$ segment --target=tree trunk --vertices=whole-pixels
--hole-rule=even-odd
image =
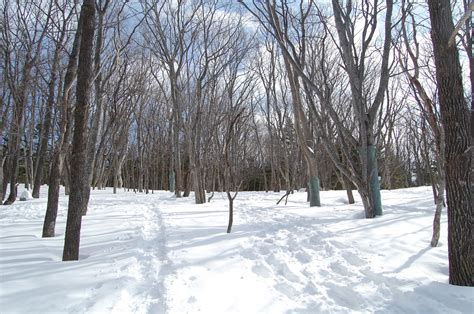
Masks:
[[[2,155],[1,157],[0,155],[0,204],[3,200],[4,196],[3,181],[4,183],[4,172],[3,170],[6,159],[6,156]]]
[[[284,57],[285,68],[290,82],[290,87],[295,120],[294,125],[296,131],[298,143],[307,165],[309,176],[309,186],[310,206],[321,206],[320,203],[319,174],[316,159],[314,154],[308,146],[312,141],[313,139],[309,130],[308,121],[303,112],[300,94],[299,76],[294,72],[290,62],[287,57]]]
[[[69,134],[70,127],[68,126],[67,117],[63,118],[67,120],[60,122],[66,130],[61,129],[60,138],[55,148],[52,160],[52,163],[49,176],[48,193],[47,207],[43,227],[42,237],[55,237],[55,227],[57,215],[60,184],[61,178],[61,174],[63,170],[66,156],[68,149],[68,145],[65,141]]]
[[[70,195],[71,170],[70,161],[71,158],[70,157],[69,152],[66,152],[64,159],[64,171],[62,174],[65,190],[65,195]]]
[[[367,147],[368,163],[369,185],[370,196],[373,204],[374,210],[374,214],[379,216],[383,214],[381,198],[379,178],[376,150],[375,145],[370,145]]]
[[[452,18],[451,4],[449,0],[430,0],[428,2],[432,29],[431,32],[436,70],[437,83],[439,91],[440,111],[445,134],[446,144],[445,148],[446,160],[446,184],[448,215],[448,245],[449,267],[449,284],[464,286],[474,286],[474,255],[473,226],[474,216],[471,195],[471,181],[470,174],[472,153],[468,150],[471,142],[469,111],[464,96],[462,74],[457,47],[448,45],[449,38],[454,29]]]
[[[169,159],[168,180],[168,185],[169,191],[173,193],[175,192],[176,184],[176,177],[174,169],[174,153],[175,147],[174,149],[173,130],[173,114],[170,119],[168,136],[169,144]]]
[[[309,172],[309,179],[308,186],[310,207],[317,206],[321,206],[320,199],[320,183],[318,174],[316,170],[315,171],[316,166],[310,161],[309,160],[308,165],[310,167]],[[287,190],[289,190],[292,188],[288,185]]]
[[[79,260],[79,252],[82,211],[85,202],[87,204],[88,199],[84,199],[84,186],[88,185],[89,179],[86,168],[87,154],[87,142],[86,133],[88,117],[91,85],[93,80],[92,65],[92,54],[95,26],[95,1],[91,0],[84,0],[81,11],[82,21],[81,26],[82,32],[79,57],[77,86],[76,95],[77,100],[74,115],[74,130],[72,148],[72,174],[75,179],[71,181],[71,193],[69,198],[68,211],[63,257],[63,261],[75,260]]]
[[[189,176],[192,183],[192,187],[195,193],[195,204],[202,204],[206,202],[204,186],[202,184],[202,169],[199,161],[198,160],[199,157],[196,157],[196,153],[194,149],[194,142],[191,134],[188,138],[188,148],[189,166],[190,172]]]
[[[437,247],[440,236],[440,221],[441,217],[442,209],[444,205],[444,199],[445,181],[444,174],[442,174],[442,178],[439,179],[439,182],[437,195],[435,200],[436,202],[436,206],[435,215],[433,221],[433,231],[431,243],[431,247]]]
[[[234,199],[229,191],[226,191],[227,196],[228,200],[229,208],[229,213],[227,231],[225,232],[230,233],[232,228],[233,222],[233,203]]]
[[[354,204],[355,202],[352,190],[352,185],[350,181],[342,174],[341,175],[341,179],[343,188],[346,190],[347,195],[349,204]]]
[[[7,166],[10,164],[8,155],[7,157],[6,155],[5,158],[3,170],[3,181],[1,182],[2,186],[2,191],[3,197],[4,199],[7,194],[7,190],[9,181],[10,181],[9,177],[11,172],[9,168]],[[2,200],[3,202],[3,199]]]
[[[432,181],[435,186],[434,193],[434,198],[436,207],[433,222],[433,230],[431,243],[431,247],[437,247],[440,236],[441,222],[440,222],[442,210],[443,206],[445,206],[445,195],[446,181],[445,158],[446,160],[445,151],[445,135],[444,130],[440,125],[437,132],[436,136],[437,145],[436,143],[437,156],[436,160],[438,171],[438,176],[433,178]]]
[[[90,128],[87,146],[87,152],[86,173],[88,180],[84,185],[84,198],[85,202],[82,211],[82,215],[86,215],[88,207],[93,176],[93,171],[95,167],[98,138],[101,131],[101,122],[103,111],[103,94],[102,85],[101,58],[101,52],[103,44],[103,19],[107,8],[107,4],[104,8],[100,8],[98,16],[97,38],[96,40],[94,58],[94,71],[97,76],[94,82],[96,102],[96,112],[95,112],[91,128]]]
[[[168,63],[169,76],[170,78],[171,92],[172,112],[170,136],[171,154],[170,170],[173,174],[173,189],[177,198],[181,197],[181,191],[183,188],[183,181],[181,165],[180,144],[179,136],[181,125],[181,113],[179,103],[179,95],[177,79],[177,74],[175,70],[174,60]],[[171,181],[170,184],[171,187]]]

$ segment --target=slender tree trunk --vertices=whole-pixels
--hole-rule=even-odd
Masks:
[[[226,191],[226,194],[228,199],[229,213],[227,231],[225,232],[230,233],[233,225],[233,214],[234,210],[233,205],[234,199],[229,191]]]
[[[310,207],[316,206],[321,206],[320,199],[320,186],[319,175],[317,169],[317,165],[315,164],[315,160],[310,159],[306,161],[309,167],[309,180],[308,184]],[[290,187],[288,187],[289,191]]]
[[[449,46],[448,41],[454,29],[452,18],[451,4],[449,0],[429,0],[428,2],[432,29],[431,33],[436,69],[436,75],[439,95],[441,118],[445,133],[446,145],[446,183],[448,214],[448,245],[449,267],[449,284],[464,286],[474,286],[474,225],[473,201],[471,197],[471,181],[470,174],[472,153],[468,150],[471,143],[469,110],[464,98],[462,75],[457,46]]]
[[[65,195],[70,195],[71,169],[71,164],[70,160],[71,158],[69,152],[70,151],[68,151],[65,156],[64,161],[64,170],[62,173],[62,178],[64,183],[65,191]]]
[[[7,160],[7,154],[5,154],[9,151],[4,148],[5,144],[4,134],[4,130],[7,120],[7,114],[8,114],[11,102],[11,95],[10,93],[5,101],[5,94],[7,89],[5,85],[4,87],[3,94],[0,100],[1,104],[0,103],[2,114],[0,118],[0,204],[2,203],[6,193],[6,186],[4,187],[4,181],[5,177],[4,167]]]
[[[90,97],[90,91],[93,78],[92,63],[92,52],[95,28],[95,0],[84,0],[81,11],[82,21],[81,26],[82,32],[79,56],[77,89],[76,94],[77,99],[74,115],[74,130],[72,148],[72,173],[75,179],[71,183],[71,193],[69,198],[68,211],[63,257],[63,261],[75,260],[79,260],[79,252],[82,212],[83,209],[88,200],[84,198],[84,188],[89,182],[88,173],[86,169],[87,155],[87,141],[86,134]]]
[[[87,152],[86,173],[88,180],[84,185],[84,198],[85,202],[82,211],[82,215],[86,215],[87,213],[93,176],[93,171],[95,167],[97,146],[99,135],[101,132],[101,121],[103,113],[103,94],[102,85],[101,58],[101,53],[103,42],[103,20],[107,7],[106,5],[105,8],[100,8],[98,15],[98,22],[97,37],[95,46],[94,61],[94,71],[97,76],[94,82],[96,105],[96,110],[90,130],[87,145]]]
[[[172,115],[172,138],[170,139],[172,142],[172,156],[173,162],[172,167],[173,165],[172,171],[174,171],[174,190],[176,197],[181,197],[181,192],[183,189],[183,181],[181,165],[180,143],[179,136],[180,131],[181,127],[181,113],[179,101],[179,97],[177,73],[175,73],[174,65],[174,61],[169,64],[169,74],[170,78],[173,110]]]
[[[28,126],[28,138],[25,134],[25,146],[23,151],[24,155],[25,175],[25,189],[29,191],[32,189],[35,173],[35,168],[33,160],[33,144],[36,122],[36,114],[37,102],[39,102],[37,96],[37,92],[34,90],[32,94],[32,98],[33,100],[31,106],[31,116],[29,120],[29,125],[25,118],[23,129],[26,130]]]
[[[5,156],[3,177],[2,186],[2,191],[3,197],[4,199],[7,194],[7,192],[8,184],[10,180],[9,178],[11,170],[6,166],[10,164],[9,159],[9,157]]]
[[[5,164],[6,158],[7,160],[6,156],[2,155],[1,157],[0,155],[0,186],[0,203],[2,202],[5,194],[4,193],[3,185],[4,179],[4,173],[3,169]]]
[[[49,177],[47,207],[43,227],[42,237],[55,237],[55,229],[58,207],[60,185],[61,177],[64,167],[64,165],[69,146],[65,139],[69,137],[70,130],[67,115],[61,123],[62,125],[60,133],[60,137],[54,151]]]
[[[440,221],[441,217],[442,209],[444,205],[444,199],[445,181],[444,174],[439,174],[443,177],[439,179],[439,182],[437,190],[438,190],[437,195],[435,200],[436,202],[436,208],[434,217],[433,222],[433,232],[432,236],[431,245],[433,247],[437,247],[440,236],[440,232],[441,226]]]
[[[119,184],[119,180],[118,167],[115,163],[114,167],[113,176],[113,194],[115,194],[117,193],[117,189]]]
[[[437,247],[440,236],[441,222],[441,215],[443,206],[445,206],[445,195],[446,181],[445,158],[446,160],[445,151],[445,135],[443,127],[439,127],[439,132],[436,136],[440,137],[436,139],[438,143],[437,143],[436,147],[437,151],[437,156],[436,160],[438,171],[438,175],[433,177],[432,181],[436,186],[434,190],[434,196],[436,208],[434,217],[433,222],[433,230],[431,244],[432,247]]]
[[[190,134],[188,137],[188,146],[189,166],[190,172],[189,176],[192,183],[192,188],[195,193],[195,204],[202,204],[206,202],[204,188],[201,183],[203,183],[201,179],[202,175],[200,162],[197,161],[196,154],[194,147],[194,142]]]
[[[355,202],[352,190],[352,185],[350,181],[343,175],[345,174],[341,174],[341,179],[343,188],[346,190],[347,195],[349,204],[354,204]]]
[[[169,191],[173,193],[175,192],[176,184],[176,178],[174,168],[174,153],[175,147],[173,137],[174,139],[173,132],[173,125],[174,125],[173,121],[173,117],[172,116],[169,125],[169,130],[168,134],[169,140],[169,159],[168,180],[168,185]]]
[[[367,165],[369,190],[371,203],[374,211],[374,215],[382,215],[383,213],[381,198],[380,188],[378,167],[376,149],[375,145],[372,144],[367,146],[367,159],[368,163]]]
[[[175,149],[173,158],[174,158],[174,174],[175,190],[175,194],[177,198],[181,197],[181,192],[183,189],[183,179],[181,165],[181,157],[180,153],[179,136],[179,125],[177,121],[174,127],[174,136],[173,140],[175,144]],[[178,119],[177,116],[176,119]]]

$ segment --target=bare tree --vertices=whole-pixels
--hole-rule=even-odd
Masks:
[[[459,60],[458,50],[456,46],[448,44],[449,39],[454,30],[450,0],[429,0],[428,4],[430,15],[434,57],[436,66],[436,75],[439,91],[440,111],[446,139],[446,184],[448,215],[448,244],[449,266],[449,282],[454,285],[469,286],[474,286],[474,253],[473,228],[474,216],[473,201],[471,197],[471,181],[470,172],[472,160],[472,144],[468,106],[465,101],[462,80],[462,72]]]
[[[77,72],[79,48],[82,31],[80,26],[81,22],[81,18],[79,16],[78,25],[72,45],[67,67],[64,76],[62,93],[58,100],[59,122],[59,137],[55,144],[49,175],[48,188],[48,196],[46,212],[43,227],[42,237],[54,237],[55,233],[55,228],[58,209],[58,203],[61,175],[63,171],[66,157],[69,149],[69,139],[71,131],[72,118],[71,95],[71,91]],[[74,10],[75,8],[70,9]]]
[[[51,63],[50,77],[48,83],[48,93],[44,117],[44,121],[41,127],[40,139],[38,153],[38,159],[36,165],[32,195],[35,198],[39,198],[40,192],[40,187],[43,182],[44,164],[45,164],[49,137],[51,133],[53,108],[56,98],[56,88],[60,65],[61,51],[67,38],[67,28],[70,21],[74,16],[74,10],[55,2],[55,11],[57,11],[54,18],[55,22],[52,26],[56,28],[52,34],[51,38],[54,42],[54,51]]]
[[[79,260],[79,250],[83,203],[88,203],[88,199],[84,199],[84,187],[89,184],[88,172],[86,171],[87,151],[87,144],[86,131],[89,111],[91,86],[93,82],[93,71],[92,67],[93,63],[92,52],[95,29],[95,16],[96,8],[93,0],[84,0],[81,9],[81,39],[78,66],[76,97],[77,97],[74,115],[74,129],[72,147],[71,173],[75,179],[71,181],[71,189],[68,206],[68,212],[63,257],[63,261],[75,260]]]
[[[181,198],[181,192],[184,188],[183,184],[182,171],[180,134],[183,124],[182,117],[183,107],[182,109],[183,96],[181,91],[180,80],[185,63],[186,55],[190,48],[195,37],[196,31],[194,25],[194,18],[200,7],[199,0],[196,4],[186,0],[179,1],[175,4],[170,1],[163,1],[160,3],[155,0],[150,0],[143,3],[145,10],[150,11],[150,13],[145,20],[148,32],[145,34],[145,38],[152,46],[149,47],[153,55],[162,66],[165,73],[172,106],[171,117],[172,115],[172,126],[170,130],[171,157],[170,164],[170,179],[176,182],[169,185],[175,186],[175,195]]]
[[[311,4],[304,8],[303,1],[300,2],[299,9],[299,19],[297,26],[292,26],[298,28],[296,38],[297,43],[293,43],[290,38],[290,25],[295,25],[289,21],[292,15],[287,1],[283,1],[278,10],[276,2],[267,0],[260,6],[253,2],[256,9],[264,17],[261,17],[256,13],[246,4],[240,1],[246,8],[256,16],[265,29],[273,35],[279,44],[282,54],[289,84],[291,92],[294,120],[294,124],[300,149],[305,159],[307,166],[309,180],[308,184],[310,197],[310,206],[320,206],[320,195],[319,197],[320,184],[318,167],[315,152],[311,147],[314,140],[310,131],[308,119],[303,108],[303,102],[301,94],[302,88],[300,80],[300,72],[297,68],[296,60],[304,64],[306,51],[305,32],[306,20],[312,8]]]
[[[352,103],[359,128],[359,158],[361,162],[362,186],[359,186],[367,218],[373,217],[382,213],[376,154],[375,149],[375,138],[374,125],[377,119],[377,114],[383,101],[389,78],[389,61],[391,38],[393,0],[387,0],[384,28],[384,41],[382,50],[378,89],[373,99],[370,103],[364,92],[364,82],[367,74],[366,69],[367,54],[370,53],[369,47],[375,35],[380,6],[377,2],[373,5],[363,2],[361,12],[355,12],[356,16],[351,16],[353,10],[352,3],[348,0],[345,11],[338,0],[332,0],[332,4],[339,42],[339,47],[344,64],[344,69],[348,73],[352,97]],[[356,51],[355,26],[354,20],[359,15],[364,21],[360,49]]]
[[[433,233],[431,243],[431,247],[436,247],[440,236],[440,223],[442,208],[445,202],[444,197],[446,183],[445,172],[445,139],[444,130],[439,120],[433,99],[425,87],[420,80],[422,73],[420,62],[422,62],[420,54],[422,53],[418,37],[417,27],[419,26],[412,11],[413,4],[409,1],[402,1],[401,5],[402,9],[401,26],[401,41],[403,46],[397,49],[399,56],[399,62],[404,72],[408,79],[409,86],[415,95],[415,99],[427,122],[435,139],[435,161],[437,170],[437,174],[432,176],[432,181],[436,208],[433,223]],[[426,141],[428,131],[420,137]]]
[[[242,179],[238,173],[239,159],[242,160],[238,155],[243,145],[242,141],[245,142],[242,128],[245,121],[248,117],[246,113],[245,103],[253,91],[254,86],[251,83],[252,79],[249,75],[242,83],[237,81],[238,76],[234,68],[229,74],[225,90],[226,97],[222,100],[228,103],[227,118],[224,122],[225,131],[224,144],[224,187],[229,203],[229,217],[227,229],[227,233],[230,233],[233,225],[234,207],[234,201],[237,196],[242,184]]]
[[[22,131],[22,126],[27,99],[32,76],[32,71],[38,60],[41,54],[41,47],[49,26],[52,6],[51,2],[47,8],[47,14],[43,15],[42,2],[28,1],[21,5],[11,3],[7,1],[4,6],[3,18],[7,27],[3,28],[1,35],[4,42],[4,54],[6,61],[7,81],[14,103],[8,145],[9,156],[8,166],[10,170],[10,193],[8,198],[4,204],[9,205],[16,201],[17,194],[18,172],[20,153],[20,146]],[[20,73],[16,72],[21,63],[21,68]],[[15,25],[15,27],[10,27],[10,24]]]

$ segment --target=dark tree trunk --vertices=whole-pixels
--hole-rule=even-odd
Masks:
[[[64,184],[65,191],[65,195],[69,195],[70,193],[70,188],[71,168],[71,157],[68,151],[66,151],[66,152],[63,165],[64,169],[64,172],[62,172],[62,177]]]
[[[49,183],[48,190],[48,195],[47,208],[44,221],[43,228],[42,237],[55,237],[55,227],[57,215],[58,207],[58,200],[60,184],[60,179],[63,161],[60,157],[60,151],[56,150],[54,153],[52,163],[57,165],[51,167]]]
[[[455,45],[449,46],[448,41],[454,29],[450,0],[428,0],[432,28],[431,32],[436,70],[437,83],[439,91],[440,111],[445,134],[446,146],[445,150],[446,160],[446,183],[448,214],[448,244],[449,266],[449,284],[464,286],[474,286],[474,274],[473,225],[474,217],[470,186],[471,153],[469,147],[471,142],[469,110],[464,98],[462,74],[457,47]]]
[[[229,213],[227,231],[225,232],[230,233],[232,228],[233,222],[233,203],[234,199],[229,191],[226,191],[227,197],[228,197],[229,207]]]
[[[348,199],[348,203],[350,204],[354,204],[355,202],[352,190],[352,185],[349,179],[342,174],[341,175],[341,179],[343,187],[346,191]]]
[[[81,26],[82,32],[79,56],[77,88],[76,93],[77,100],[74,115],[74,130],[72,148],[71,172],[75,179],[71,181],[71,188],[68,207],[68,212],[63,257],[63,261],[78,260],[79,256],[80,234],[81,229],[82,211],[84,205],[88,200],[84,198],[84,187],[89,181],[88,172],[86,171],[87,151],[87,140],[86,135],[90,97],[91,84],[93,79],[92,62],[92,54],[95,26],[95,1],[91,0],[84,0],[81,11]]]
[[[5,194],[4,193],[4,186],[3,184],[4,180],[4,176],[5,172],[3,170],[6,159],[6,156],[2,156],[4,155],[0,156],[0,203],[2,202]]]
[[[471,11],[471,18],[468,18],[465,23],[466,28],[465,32],[467,47],[467,52],[469,60],[469,73],[471,92],[470,117],[471,129],[470,127],[471,136],[471,175],[470,173],[471,185],[470,189],[471,191],[471,200],[474,200],[474,149],[472,149],[474,146],[474,53],[473,48],[474,48],[472,35],[473,37],[474,33],[473,23],[474,19],[472,17],[474,13]],[[467,13],[468,5],[472,3],[471,0],[464,0],[464,8]]]
[[[7,189],[9,180],[10,172],[8,167],[6,166],[9,165],[9,157],[5,156],[4,158],[3,165],[3,178],[1,182],[0,180],[0,184],[2,184],[1,188],[2,190],[2,195],[1,200],[2,202],[7,193]]]
[[[103,114],[103,92],[102,85],[101,58],[101,52],[103,44],[103,29],[104,21],[103,21],[109,2],[107,0],[105,6],[100,8],[98,14],[98,25],[94,56],[94,71],[97,76],[94,83],[96,102],[96,111],[94,115],[93,122],[90,131],[90,135],[88,139],[87,150],[86,174],[89,180],[84,185],[84,198],[85,202],[82,211],[82,216],[87,214],[88,205],[93,177],[93,171],[95,167],[97,147],[100,130],[102,114]]]

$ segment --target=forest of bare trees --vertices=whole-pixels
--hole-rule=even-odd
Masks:
[[[2,0],[0,6],[0,183],[0,198],[5,206],[17,201],[18,184],[24,184],[36,199],[47,190],[40,190],[41,185],[48,184],[43,237],[54,237],[60,185],[64,185],[69,196],[66,236],[63,260],[78,260],[81,217],[86,214],[91,189],[113,188],[114,193],[121,189],[138,193],[151,193],[155,190],[169,190],[177,197],[193,197],[196,204],[211,202],[215,192],[224,192],[229,202],[229,224],[226,232],[231,232],[234,201],[242,190],[281,191],[281,201],[295,190],[307,189],[309,206],[321,206],[320,190],[345,189],[350,204],[354,202],[353,189],[360,195],[366,219],[382,215],[384,202],[379,190],[426,185],[433,188],[433,246],[437,246],[440,233],[439,221],[443,209],[447,204],[450,272],[450,284],[474,286],[473,200],[474,148],[474,68],[472,38],[472,3],[467,0],[453,2],[446,0],[359,1],[267,0],[143,0],[137,1],[99,0]]]

